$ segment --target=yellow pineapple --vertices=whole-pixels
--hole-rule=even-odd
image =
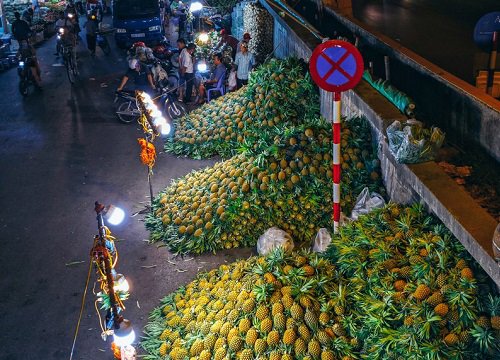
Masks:
[[[279,331],[273,330],[269,332],[267,336],[267,343],[269,346],[270,347],[274,347],[279,344],[280,338]]]
[[[192,356],[196,356],[200,354],[203,350],[204,346],[203,345],[203,341],[197,338],[191,346],[190,351],[190,355]]]
[[[234,352],[238,352],[243,346],[243,340],[238,336],[234,336],[229,342],[229,348]]]
[[[253,360],[253,352],[252,350],[247,348],[248,349],[243,349],[241,353],[239,358],[242,360]]]
[[[248,318],[244,318],[240,320],[238,327],[238,328],[241,334],[246,334],[249,329],[250,329],[252,325],[250,320]]]
[[[256,329],[252,328],[250,329],[249,329],[246,335],[246,344],[249,346],[253,346],[258,338],[258,334]]]
[[[266,340],[262,339],[258,338],[260,339],[257,339],[254,345],[254,350],[256,354],[262,354],[266,351],[267,345],[267,344]]]
[[[273,325],[273,321],[269,318],[264,318],[266,319],[263,319],[260,325],[260,328],[261,332],[265,334],[269,333],[272,329]]]
[[[320,357],[321,353],[321,346],[319,342],[317,340],[313,339],[308,344],[308,352],[312,357],[316,358]]]
[[[307,350],[307,345],[303,338],[299,338],[295,340],[294,346],[294,350],[296,355],[301,355],[305,354]]]
[[[321,352],[321,360],[335,360],[335,357],[332,351],[330,350],[325,350]]]
[[[257,309],[255,316],[260,320],[262,320],[266,318],[269,314],[269,309],[264,305],[260,305]]]
[[[448,346],[452,346],[456,345],[459,341],[459,337],[454,333],[449,333],[444,337],[444,341]]]
[[[423,284],[418,285],[418,286],[413,294],[414,297],[418,300],[422,301],[426,299],[431,294],[431,290],[430,289],[427,285]]]
[[[293,319],[300,321],[302,320],[304,316],[304,312],[301,306],[296,303],[295,303],[291,306],[290,311],[290,313]]]
[[[445,303],[441,303],[437,305],[436,305],[434,309],[434,312],[438,315],[442,317],[445,317],[447,314],[449,310],[449,308],[447,304]]]
[[[294,330],[292,329],[288,329],[284,332],[283,339],[283,343],[286,345],[293,345],[296,339],[296,334]]]
[[[227,352],[226,348],[222,347],[218,349],[215,352],[214,356],[214,360],[223,360],[226,356]]]
[[[165,342],[163,342],[160,346],[159,351],[159,355],[163,357],[164,356],[166,355],[168,350],[169,350],[169,345]]]

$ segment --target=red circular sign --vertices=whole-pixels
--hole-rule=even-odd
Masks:
[[[309,65],[311,76],[315,83],[321,88],[327,91],[334,92],[340,92],[348,90],[357,85],[363,75],[364,67],[362,56],[356,47],[348,42],[337,40],[331,40],[317,46],[310,59]]]

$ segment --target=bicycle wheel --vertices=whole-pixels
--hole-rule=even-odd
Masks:
[[[76,78],[74,74],[73,67],[72,62],[73,64],[73,59],[70,53],[69,55],[66,55],[64,63],[65,63],[66,70],[69,82],[74,85]]]
[[[184,105],[179,102],[175,101],[171,101],[167,106],[167,110],[168,114],[172,119],[176,119],[186,115],[187,111]]]
[[[135,105],[131,102],[129,102],[125,101],[120,104],[117,109],[116,114],[121,122],[126,123],[131,123],[135,121],[138,121],[140,115],[139,111]]]
[[[29,93],[29,82],[23,79],[19,81],[19,90],[22,96],[27,97]]]

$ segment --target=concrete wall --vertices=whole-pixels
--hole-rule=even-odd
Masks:
[[[500,268],[493,258],[492,241],[497,222],[483,209],[434,162],[412,165],[398,164],[390,152],[385,132],[387,126],[395,120],[403,120],[407,119],[393,105],[363,80],[354,90],[342,93],[342,112],[345,117],[365,116],[371,124],[373,139],[377,145],[384,183],[391,200],[403,204],[409,204],[417,201],[422,203],[442,221],[496,283],[500,288]],[[275,18],[274,36],[276,45],[281,41],[284,45],[274,53],[276,57],[297,56],[307,61],[318,42],[310,37],[290,19],[279,17],[274,7],[262,0],[263,4]],[[332,94],[321,90],[320,98],[321,104],[321,114],[331,121],[333,112]]]

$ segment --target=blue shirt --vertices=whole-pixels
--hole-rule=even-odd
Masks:
[[[221,62],[216,68],[213,74],[213,79],[216,80],[216,84],[218,82],[221,77],[225,75],[226,69],[225,67]]]
[[[251,53],[247,51],[244,55],[242,52],[240,52],[236,54],[235,63],[237,66],[237,78],[241,80],[247,80],[250,71],[253,67],[255,63],[254,57]]]

